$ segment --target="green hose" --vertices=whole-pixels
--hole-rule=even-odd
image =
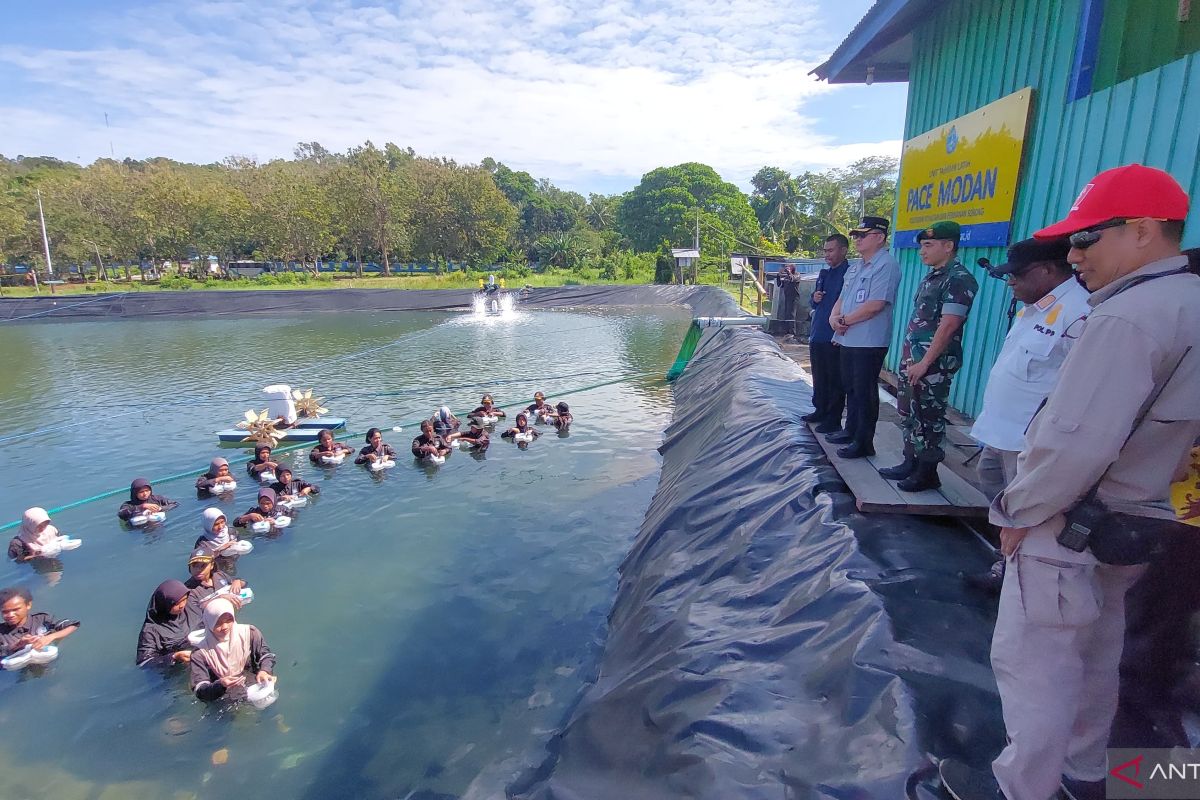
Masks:
[[[702,336],[702,330],[698,322],[693,320],[685,336],[675,362],[666,374],[666,380],[670,383],[682,375],[694,353]]]

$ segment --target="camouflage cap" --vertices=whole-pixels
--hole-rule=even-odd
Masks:
[[[942,220],[934,223],[929,227],[919,232],[916,237],[918,242],[928,239],[937,240],[946,240],[958,242],[960,238],[960,225],[956,222],[948,220]]]

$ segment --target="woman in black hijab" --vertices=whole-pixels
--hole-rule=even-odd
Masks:
[[[133,480],[130,487],[130,500],[122,504],[118,512],[118,517],[125,522],[136,516],[173,509],[178,505],[174,500],[153,493],[153,488],[147,479],[139,477]]]
[[[190,659],[192,648],[187,639],[188,633],[199,626],[201,618],[199,610],[195,605],[188,603],[189,589],[179,580],[166,580],[159,585],[150,600],[138,642],[136,660],[137,666],[168,666],[178,663],[187,663]]]

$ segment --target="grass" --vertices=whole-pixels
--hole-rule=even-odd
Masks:
[[[477,274],[452,273],[443,275],[416,275],[331,278],[325,275],[316,278],[296,275],[295,280],[284,281],[252,279],[207,281],[203,282],[181,280],[171,276],[158,283],[144,283],[140,280],[76,283],[53,286],[55,295],[85,295],[127,292],[263,290],[316,289],[399,289],[418,290],[441,289],[479,289],[481,277]],[[506,288],[519,289],[527,284],[537,287],[555,287],[567,285],[592,285],[641,284],[649,282],[649,276],[627,280],[605,280],[565,271],[529,275],[505,280]],[[43,284],[39,293],[31,286],[0,286],[0,296],[8,298],[40,296],[50,296],[51,289]]]

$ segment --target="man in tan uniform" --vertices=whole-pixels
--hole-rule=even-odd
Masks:
[[[1144,531],[1156,531],[1175,515],[1169,499],[1170,486],[1200,431],[1200,351],[1200,306],[1200,278],[1189,272],[1179,247],[1189,198],[1167,173],[1135,164],[1103,172],[1086,185],[1065,219],[1034,234],[1037,239],[1070,236],[1069,260],[1091,292],[1092,312],[1062,369],[1058,383],[1028,429],[1014,480],[992,505],[991,521],[1001,527],[1001,544],[1007,563],[991,655],[1010,743],[984,774],[955,761],[942,762],[943,785],[957,799],[1050,800],[1063,785],[1069,797],[1103,797],[1107,742],[1117,702],[1118,672],[1125,632],[1124,596],[1146,567],[1103,564],[1092,552],[1097,536],[1080,553],[1059,544],[1067,513],[1098,483],[1097,497],[1111,510],[1145,520]]]

